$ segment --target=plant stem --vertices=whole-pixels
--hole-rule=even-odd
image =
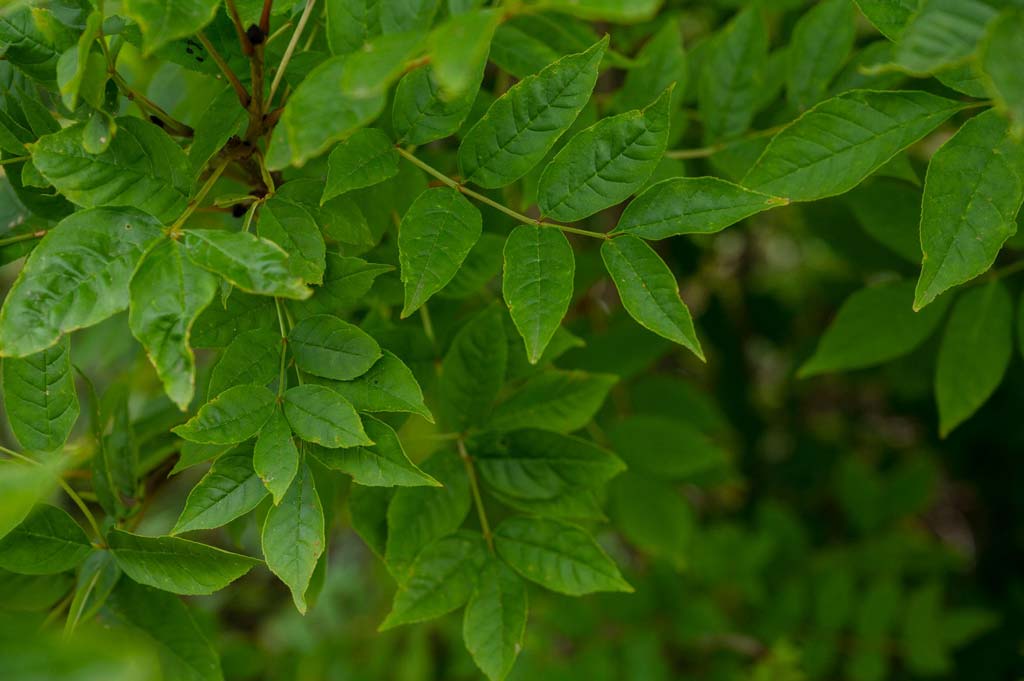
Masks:
[[[252,55],[253,47],[247,36],[236,5],[235,0],[226,0],[228,12],[236,31],[237,36],[244,53],[247,57]]]
[[[1001,279],[1016,273],[1024,269],[1024,259],[1020,260],[1005,266],[991,270],[990,271],[987,277],[981,278],[974,283],[983,283],[988,281]]]
[[[259,23],[259,28],[265,36],[269,31],[270,18],[273,5],[273,0],[264,0],[263,6]]]
[[[728,148],[738,144],[762,137],[774,135],[783,129],[788,127],[789,123],[762,130],[755,131],[743,136],[727,141],[705,147],[692,149],[670,150],[664,154],[665,158],[685,160],[686,159],[694,159],[710,157]]]
[[[133,89],[120,74],[115,71],[110,76],[128,100],[135,102],[141,108],[164,123],[165,128],[172,134],[183,137],[191,137],[195,134],[192,128],[176,119],[154,102],[141,93]]]
[[[23,155],[25,156],[20,156],[3,159],[0,159],[0,165],[19,163],[31,160],[31,155]]]
[[[37,230],[37,231],[0,239],[0,247],[2,247],[16,243],[36,239],[45,236],[48,230]]]
[[[494,553],[493,537],[486,513],[483,504],[476,473],[472,458],[467,451],[463,438],[459,437],[456,441],[457,447],[460,457],[465,465],[472,495],[481,527],[482,533],[490,551]]]
[[[227,79],[235,91],[243,108],[248,108],[251,101],[250,95],[231,68],[216,49],[214,45],[210,42],[202,32],[198,32],[197,38],[213,59]]]
[[[169,235],[174,236],[203,200],[230,162],[230,160],[225,160],[213,169],[211,174],[201,187],[193,199],[190,200],[185,210],[182,214],[165,232]]]
[[[306,5],[279,65],[278,66],[271,84],[270,91],[267,100],[268,104],[271,103],[294,52],[302,33],[315,5],[316,0],[307,0]]]
[[[279,376],[278,398],[282,398],[286,384],[286,367],[287,333],[281,299],[276,297],[274,298],[281,336],[281,346]]]
[[[466,187],[420,159],[410,152],[400,147],[395,146],[398,153],[415,165],[448,186],[463,194],[500,211],[520,222],[533,226],[554,228],[563,231],[603,240],[611,238],[608,234],[591,231],[529,217]]]
[[[431,318],[426,303],[420,307],[420,313],[425,334],[436,352],[438,349]]]

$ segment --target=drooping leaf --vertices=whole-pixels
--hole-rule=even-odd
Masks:
[[[333,253],[328,253],[323,285],[315,288],[313,296],[305,300],[291,303],[292,308],[298,311],[297,316],[304,317],[316,314],[336,314],[358,303],[371,288],[377,277],[395,268],[388,265],[369,263],[360,258],[340,256]]]
[[[442,487],[402,487],[395,492],[387,508],[387,535],[384,556],[389,570],[401,586],[408,576],[411,565],[419,552],[430,543],[453,532],[460,527],[469,511],[471,503],[466,471],[460,458],[452,452],[445,451],[434,455],[422,463],[422,471],[441,483]]]
[[[942,338],[935,374],[935,391],[939,412],[940,434],[944,436],[970,417],[982,406],[1001,383],[1012,354],[1013,338],[1013,305],[1009,293],[999,281],[968,290],[957,300]]]
[[[288,254],[287,262],[291,274],[307,284],[322,284],[325,268],[326,246],[319,227],[311,214],[301,205],[275,195],[261,204],[257,226],[258,236],[276,244]]]
[[[148,247],[161,233],[159,223],[146,214],[130,209],[97,208],[78,212],[64,219],[44,237],[32,252],[4,301],[0,316],[0,355],[7,357],[23,357],[40,351],[56,343],[61,334],[93,325],[127,308],[129,303],[129,282],[137,262]]]
[[[464,325],[456,335],[442,363],[440,389],[445,419],[450,422],[455,430],[462,430],[467,426],[480,424],[488,417],[493,402],[504,382],[507,363],[507,346],[501,308],[492,305],[480,312]]]
[[[129,325],[133,334],[144,347],[169,397],[183,410],[187,409],[195,391],[195,357],[190,344],[191,329],[197,317],[213,299],[217,290],[217,282],[214,276],[196,265],[186,256],[180,243],[168,238],[153,245],[142,258],[135,270],[130,283],[130,298]]]
[[[811,201],[844,193],[851,189],[901,151],[933,130],[961,107],[960,103],[923,92],[911,91],[854,91],[844,93],[820,103],[776,135],[741,183],[747,187],[764,193],[797,201]]]
[[[98,154],[89,154],[82,145],[83,123],[76,124],[40,138],[31,148],[33,164],[63,196],[82,207],[124,206],[143,211],[166,223],[173,221],[184,210],[190,194],[193,180],[191,166],[186,155],[163,130],[153,124],[134,117],[116,118],[117,133],[106,150]]]
[[[912,17],[897,41],[894,57],[894,64],[912,74],[927,75],[962,62],[974,52],[989,22],[997,13],[993,3],[985,0],[921,0],[921,7]]]
[[[35,354],[22,358],[7,357],[3,361],[3,395],[4,405],[11,428],[21,445],[29,450],[46,451],[56,450],[64,445],[79,415],[79,405],[71,365],[69,340],[65,337],[55,345]]]
[[[479,238],[482,230],[482,220],[479,210],[457,191],[448,187],[437,187],[423,192],[407,211],[399,228],[399,253],[401,265],[401,276],[405,290],[405,299],[401,317],[407,317],[418,309],[435,293],[443,288],[454,276],[468,253]]]
[[[554,591],[576,596],[599,591],[633,591],[632,587],[622,578],[617,567],[591,536],[577,526],[557,520],[516,516],[506,519],[494,530],[495,547],[499,556],[522,576]]]
[[[480,88],[469,88],[460,95],[449,100],[445,98],[429,64],[406,74],[399,83],[395,91],[392,116],[392,123],[400,142],[408,144],[421,145],[452,135],[458,131],[469,114]]]
[[[503,296],[512,319],[525,342],[528,359],[536,365],[565,315],[572,298],[575,261],[572,249],[561,230],[524,225],[516,228],[505,241],[502,287]]]
[[[501,431],[511,431],[527,428],[534,428],[559,432],[570,432],[582,428],[589,423],[603,403],[608,393],[619,379],[613,375],[571,371],[547,370],[534,376],[496,406],[486,426],[490,429]]]
[[[441,538],[426,546],[417,556],[395,597],[392,609],[378,629],[383,631],[400,625],[436,618],[460,607],[471,597],[477,580],[477,574],[488,554],[481,535],[464,531]]]
[[[255,472],[266,488],[272,494],[275,505],[280,504],[298,470],[300,462],[300,454],[294,441],[291,428],[281,409],[276,407],[274,413],[261,429],[254,448],[252,464]]]
[[[949,298],[939,299],[936,304],[916,313],[911,307],[913,282],[898,281],[861,289],[846,299],[822,337],[815,354],[801,366],[798,375],[804,377],[834,371],[864,368],[885,362],[908,353],[925,341],[936,329],[944,314]]]
[[[853,3],[848,0],[823,0],[802,16],[794,28],[789,48],[789,65],[787,77],[787,100],[799,110],[805,110],[822,100],[833,77],[838,73],[854,44],[856,15]]]
[[[920,310],[947,289],[970,280],[987,270],[992,265],[1004,242],[1017,231],[1016,216],[1024,199],[1024,148],[1010,136],[1007,122],[995,111],[988,111],[970,120],[931,158],[925,183],[920,232],[923,254],[922,269],[915,293],[914,307]]]
[[[321,203],[352,190],[376,184],[394,176],[398,171],[398,155],[393,145],[384,133],[374,128],[367,128],[358,131],[333,149],[330,155],[328,176],[323,192]]]
[[[631,235],[624,235],[613,239],[606,240],[601,246],[601,256],[628,313],[641,325],[653,332],[686,347],[703,360],[704,356],[688,309],[679,297],[679,290],[675,277],[653,249],[641,240]]]
[[[597,78],[598,68],[608,43],[606,38],[584,52],[562,58],[535,75],[523,79],[492,104],[486,114],[466,134],[459,149],[459,163],[463,179],[484,187],[499,187],[509,184],[524,175],[546,155],[561,134],[567,130],[589,99]],[[525,117],[519,112],[528,112]]]
[[[523,646],[528,612],[527,590],[522,579],[499,560],[490,559],[477,577],[476,586],[466,606],[463,624],[463,637],[466,647],[477,665],[491,681],[502,681],[511,670]]]
[[[324,514],[311,471],[306,464],[302,464],[281,502],[270,509],[263,526],[261,540],[267,567],[285,583],[291,591],[296,608],[302,613],[306,612],[306,595],[316,564],[326,547]]]
[[[40,504],[27,518],[0,541],[0,568],[17,573],[38,575],[59,573],[74,568],[84,561],[92,550],[89,540],[80,526],[62,509],[46,504]]]
[[[189,36],[197,32],[214,19],[219,3],[215,0],[176,0],[172,2],[165,0],[126,0],[123,11],[138,24],[141,29],[146,53],[150,53],[172,40]]]
[[[644,239],[661,239],[680,234],[705,234],[714,233],[757,213],[788,203],[788,200],[756,192],[715,177],[679,177],[667,179],[651,186],[629,203],[612,233],[625,232]]]
[[[677,101],[685,94],[688,77],[686,56],[684,52],[679,22],[675,17],[670,17],[640,50],[635,57],[638,67],[628,71],[622,87],[614,96],[618,111],[624,111],[641,108],[648,104],[654,93],[663,92],[670,87],[674,87],[674,96]]]
[[[226,551],[204,544],[176,537],[150,537],[133,534],[119,529],[112,529],[107,536],[107,542],[118,564],[128,577],[141,584],[183,595],[204,595],[218,591],[245,574],[260,561],[250,557]]]
[[[366,434],[358,414],[351,404],[338,393],[325,386],[307,384],[294,387],[287,390],[284,395],[284,412],[295,434],[303,440],[331,448],[372,445],[373,441]]]
[[[195,347],[212,348],[226,348],[242,334],[251,330],[277,330],[279,326],[274,301],[266,297],[253,295],[234,290],[225,303],[208,306],[200,315],[193,327],[192,342]]]
[[[289,347],[299,369],[311,374],[340,381],[354,379],[366,373],[382,356],[380,347],[372,337],[358,327],[331,315],[315,315],[299,321],[289,333]]]
[[[538,191],[538,204],[543,215],[556,220],[570,222],[582,219],[598,211],[621,202],[644,184],[662,158],[668,140],[671,93],[671,87],[647,107],[604,119],[573,137],[552,160],[540,177]]]
[[[371,486],[421,486],[426,485],[439,486],[441,485],[409,460],[395,431],[385,423],[372,417],[366,417],[363,423],[367,434],[375,444],[337,449],[311,447],[310,452],[328,468],[349,474],[357,484]]]
[[[350,381],[332,383],[330,387],[348,400],[358,411],[375,412],[406,412],[418,414],[433,423],[433,417],[429,409],[425,405],[421,389],[410,369],[396,356],[388,350],[383,350],[382,357],[364,374]]]
[[[197,265],[223,277],[233,285],[247,292],[263,295],[284,297],[301,300],[309,297],[313,292],[306,287],[302,277],[294,273],[288,253],[272,241],[244,232],[233,232],[204,229],[194,229],[185,231],[184,246],[189,258]]]
[[[705,139],[710,142],[737,137],[748,130],[758,109],[764,68],[768,52],[767,31],[760,9],[752,6],[740,13],[715,37],[706,51],[698,82],[698,100],[705,126]]]
[[[222,526],[254,509],[267,496],[267,491],[254,470],[253,451],[247,448],[242,448],[219,457],[213,464],[208,472],[190,491],[183,510],[170,534],[177,534],[188,531],[217,528]]]
[[[265,387],[250,384],[236,386],[229,388],[212,399],[201,407],[195,416],[186,423],[171,429],[183,439],[195,442],[213,444],[229,444],[242,442],[256,435],[273,413],[276,400],[275,395]]]
[[[464,94],[478,84],[485,67],[493,34],[502,17],[499,11],[493,9],[469,12],[454,16],[433,30],[428,39],[428,50],[431,60],[431,73],[441,87],[445,99],[451,100]]]
[[[57,487],[57,477],[61,472],[64,463],[63,459],[53,459],[36,466],[5,460],[0,463],[0,497],[5,501],[0,506],[0,539],[2,539],[24,521],[35,505]]]

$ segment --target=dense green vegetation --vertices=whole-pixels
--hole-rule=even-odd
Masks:
[[[0,434],[0,677],[14,681],[423,680],[439,679],[861,681],[940,679],[1003,681],[1024,675],[1024,540],[1021,495],[1024,320],[1018,216],[1024,197],[1024,1],[989,0],[42,0],[0,3],[0,353],[6,426]]]

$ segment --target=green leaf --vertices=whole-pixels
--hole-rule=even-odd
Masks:
[[[451,423],[453,429],[460,431],[467,427],[483,423],[490,413],[492,404],[504,382],[508,356],[502,309],[492,304],[472,318],[459,330],[442,362],[439,388],[445,419]]]
[[[107,206],[126,206],[143,211],[166,223],[171,222],[182,213],[189,198],[192,185],[192,171],[187,156],[161,128],[135,117],[116,118],[117,133],[106,150],[99,154],[89,154],[82,146],[83,122],[42,137],[31,146],[32,160],[36,168],[63,195],[75,204],[88,208]]]
[[[129,286],[131,300],[129,323],[132,333],[144,347],[169,397],[183,410],[187,409],[195,391],[195,357],[190,344],[191,329],[197,317],[213,299],[217,290],[217,279],[208,272],[196,266],[185,254],[179,242],[168,239],[155,243],[142,258],[135,270]]]
[[[258,236],[276,244],[289,255],[287,260],[291,274],[308,284],[321,284],[325,270],[326,246],[319,227],[311,214],[303,206],[275,195],[261,204],[257,226]]]
[[[442,487],[404,487],[397,489],[387,508],[387,525],[388,529],[384,554],[388,569],[400,584],[404,583],[417,554],[430,543],[455,531],[460,527],[469,511],[471,503],[468,481],[465,468],[459,456],[449,451],[443,451],[424,461],[421,467],[422,471],[441,483]]]
[[[122,578],[108,600],[108,610],[114,622],[130,627],[135,634],[141,633],[157,649],[164,678],[185,681],[223,681],[218,653],[192,617],[186,604],[180,599],[168,593],[143,586]]]
[[[710,142],[736,137],[749,129],[760,104],[761,89],[764,78],[763,70],[768,56],[768,43],[767,30],[759,7],[751,7],[738,14],[713,40],[705,54],[698,84],[699,107],[705,126],[705,139]]]
[[[935,374],[935,393],[939,411],[940,435],[946,436],[961,423],[971,417],[987,400],[1002,381],[1012,354],[1014,309],[1009,293],[998,280],[982,286],[969,289],[958,298],[942,337]]]
[[[609,513],[615,525],[631,543],[646,554],[667,558],[678,569],[685,569],[691,557],[691,546],[697,523],[694,512],[684,496],[670,482],[636,474],[630,471],[614,480],[609,489]]]
[[[822,337],[815,354],[800,367],[797,376],[806,377],[828,372],[864,368],[883,363],[907,354],[926,340],[936,329],[944,314],[949,299],[941,299],[927,309],[915,313],[911,307],[913,282],[898,281],[861,289],[846,299]]]
[[[625,235],[607,240],[601,246],[601,255],[607,269],[613,280],[626,310],[636,321],[649,330],[689,349],[703,361],[704,357],[689,311],[679,296],[678,285],[674,275],[650,246],[634,236]]]
[[[65,337],[55,345],[38,353],[22,358],[7,357],[3,361],[3,395],[4,405],[11,428],[21,445],[26,449],[40,451],[51,451],[62,448],[78,418],[80,409],[71,366],[69,340]]]
[[[348,381],[332,383],[330,387],[347,399],[358,410],[364,412],[405,412],[418,414],[433,424],[434,419],[429,409],[425,405],[421,389],[410,369],[396,356],[388,350],[383,350],[382,356],[368,371],[358,378]]]
[[[213,444],[229,444],[242,442],[256,435],[273,413],[276,400],[275,395],[265,387],[250,384],[231,387],[202,406],[194,417],[187,422],[171,430],[184,439],[195,442]]]
[[[467,649],[477,665],[491,681],[502,681],[511,670],[523,645],[528,613],[528,603],[526,585],[520,577],[498,560],[490,559],[477,577],[476,586],[466,606],[463,623],[463,638]]]
[[[47,460],[40,465],[29,465],[5,459],[0,464],[0,497],[4,500],[0,507],[0,540],[5,537],[25,520],[35,505],[57,487],[57,478],[64,464],[62,459]]]
[[[542,215],[564,222],[577,221],[622,201],[643,186],[662,158],[668,141],[671,88],[647,107],[604,119],[574,136],[544,169],[539,181],[538,202]]]
[[[1005,11],[990,24],[981,45],[978,57],[986,90],[993,99],[998,110],[1011,121],[1011,136],[1020,141],[1024,136],[1024,76],[1016,66],[1024,57],[1024,10],[1015,9]]]
[[[589,20],[599,20],[626,23],[638,23],[652,18],[657,12],[664,0],[541,0],[537,6]]]
[[[192,342],[194,347],[215,348],[226,348],[242,334],[250,330],[267,329],[277,330],[279,326],[274,301],[268,298],[235,291],[229,296],[226,304],[211,305],[200,315],[193,327]]]
[[[344,138],[377,117],[384,109],[390,84],[403,73],[407,62],[421,50],[422,40],[413,35],[385,35],[375,39],[364,48],[351,54],[327,59],[310,72],[289,97],[267,151],[267,164],[272,171],[290,165],[300,166],[322,153],[333,143]]]
[[[456,273],[469,252],[481,235],[482,219],[479,210],[457,191],[449,187],[438,187],[422,192],[405,214],[400,225],[398,241],[402,280],[405,292],[405,300],[401,316],[407,317],[418,309],[434,294],[444,288]]]
[[[560,432],[570,432],[584,427],[589,423],[604,402],[608,393],[618,380],[618,376],[577,371],[566,371],[551,369],[531,377],[519,388],[496,406],[487,424],[488,430],[509,431],[525,428],[535,428]]]
[[[92,550],[89,540],[80,526],[63,509],[41,503],[27,518],[0,541],[0,568],[17,573],[37,575],[60,573],[74,568],[84,561]]]
[[[920,238],[921,205],[922,197],[921,190],[903,181],[880,177],[867,181],[844,196],[844,201],[864,230],[874,239],[909,262],[919,264],[922,258]]]
[[[972,279],[990,268],[1005,241],[1017,231],[1016,216],[1024,199],[1024,148],[1010,137],[1007,123],[994,109],[972,118],[932,156],[926,177],[920,228],[923,257],[921,274],[916,288],[914,306],[919,310],[948,289]]]
[[[368,486],[440,486],[439,482],[421,470],[409,460],[395,431],[388,424],[372,417],[365,417],[364,424],[367,435],[374,441],[374,445],[334,449],[312,447],[310,453],[318,459],[328,468],[350,475],[355,483]]]
[[[853,3],[848,0],[823,0],[803,15],[794,28],[789,48],[789,65],[787,77],[787,99],[797,110],[804,110],[824,99],[829,85],[846,60],[854,44],[856,14]]]
[[[722,470],[727,465],[728,454],[695,424],[673,417],[645,414],[634,414],[610,427],[607,433],[614,451],[625,461],[631,471],[636,470],[664,480],[687,480],[706,473]]]
[[[241,105],[233,87],[225,87],[222,91],[210,100],[209,104],[195,125],[194,137],[188,153],[194,173],[198,176],[217,152],[225,146],[233,135],[244,135],[248,117],[245,110]]]
[[[461,95],[446,100],[431,67],[428,65],[411,71],[402,78],[395,91],[392,115],[392,124],[399,141],[404,144],[421,145],[452,135],[458,131],[469,114],[479,91],[479,87],[466,89]]]
[[[358,327],[331,315],[315,315],[306,318],[297,323],[288,334],[289,346],[298,368],[310,374],[340,381],[350,380],[366,373],[382,356],[380,347],[373,338]]]
[[[378,629],[382,631],[404,624],[419,622],[439,617],[460,607],[470,598],[475,586],[479,569],[487,558],[487,549],[481,536],[475,533],[461,532],[440,539],[426,546],[417,556],[395,597],[392,609]]]
[[[470,90],[475,90],[483,74],[494,32],[502,17],[500,11],[492,9],[475,11],[453,16],[435,29],[428,38],[428,45],[432,74],[442,89],[443,97],[450,101]]]
[[[124,13],[139,25],[143,37],[145,54],[152,54],[156,49],[173,40],[190,36],[198,32],[213,20],[220,3],[216,0],[129,0],[124,1]]]
[[[104,550],[91,552],[83,562],[78,572],[75,592],[68,609],[68,618],[65,624],[65,631],[73,630],[77,622],[89,620],[104,606],[120,578],[122,573],[111,553]],[[125,580],[126,583],[135,583]]]
[[[326,0],[326,31],[328,43],[332,54],[344,54],[355,51],[381,32],[380,19],[380,6],[378,0]]]
[[[811,201],[841,194],[850,190],[904,149],[928,134],[964,105],[957,102],[919,91],[850,91],[820,103],[776,135],[741,184],[757,191],[797,201]]]
[[[598,508],[593,496],[609,480],[626,468],[621,460],[613,454],[583,439],[540,430],[519,430],[499,435],[486,435],[472,441],[468,445],[482,480],[490,493],[508,506],[540,515],[560,517],[595,517],[594,508]]]
[[[284,395],[284,412],[295,434],[303,440],[321,445],[328,448],[351,447],[362,445],[372,445],[373,441],[366,435],[358,414],[351,404],[338,393],[326,387],[318,385],[300,385],[287,390]]]
[[[638,67],[627,72],[622,88],[615,95],[616,110],[623,111],[642,108],[649,102],[653,93],[663,92],[668,88],[676,86],[675,95],[677,99],[683,96],[688,77],[686,56],[683,49],[683,44],[678,18],[670,16],[660,29],[648,40],[635,57]]]
[[[184,245],[189,258],[199,266],[221,276],[233,285],[247,292],[302,300],[313,294],[301,277],[293,272],[290,255],[273,241],[257,237],[249,233],[204,229],[185,230]]]
[[[350,489],[347,501],[352,527],[376,556],[383,559],[385,550],[388,531],[387,524],[387,508],[393,495],[394,488],[372,487],[353,485]]]
[[[575,261],[572,249],[561,230],[523,225],[513,230],[505,243],[502,287],[503,295],[512,319],[524,340],[529,361],[536,364],[559,327],[572,299]]]
[[[239,334],[223,351],[220,358],[213,368],[208,386],[208,395],[218,395],[229,388],[239,385],[250,384],[265,386],[278,376],[278,365],[282,341],[279,330],[263,329],[252,329]]]
[[[281,408],[275,408],[274,413],[261,429],[255,445],[252,464],[256,473],[268,491],[272,494],[275,506],[280,504],[298,470],[300,462],[300,454],[292,436],[292,430]]]
[[[598,75],[598,69],[608,43],[607,36],[584,52],[567,56],[553,63],[537,74],[524,78],[493,103],[484,116],[466,134],[459,149],[459,163],[463,180],[488,188],[504,186],[520,178],[544,158],[557,140],[570,126],[589,99]]]
[[[206,595],[218,591],[245,574],[260,561],[250,557],[226,551],[204,544],[175,537],[149,537],[132,534],[118,529],[112,529],[107,537],[108,544],[118,564],[128,577],[141,584],[183,595]]]
[[[252,449],[241,449],[226,454],[218,458],[207,473],[190,491],[183,510],[170,534],[178,534],[189,531],[221,527],[254,509],[267,496],[267,491],[253,468],[254,464]]]
[[[885,36],[891,40],[896,40],[902,32],[918,7],[919,0],[855,0],[855,2],[867,19]]]
[[[376,278],[382,274],[395,269],[389,265],[369,263],[359,258],[341,256],[328,252],[326,261],[327,265],[322,286],[314,288],[314,295],[308,299],[290,304],[298,313],[299,318],[317,314],[336,314],[340,311],[353,306],[362,299],[371,288]]]
[[[624,580],[615,564],[588,533],[577,526],[557,520],[525,517],[511,517],[502,522],[496,529],[494,535],[495,547],[499,556],[522,576],[553,591],[574,596],[601,591],[617,591],[632,592],[633,588]]]
[[[921,7],[913,16],[897,41],[893,64],[910,73],[923,76],[961,63],[974,53],[987,25],[997,13],[992,3],[984,0],[921,0]]]
[[[366,128],[357,131],[345,141],[335,147],[329,158],[329,169],[320,204],[352,190],[377,184],[397,174],[398,170],[398,153],[386,135],[378,129]]]
[[[129,303],[129,282],[136,264],[149,245],[162,234],[160,225],[148,215],[134,210],[102,208],[78,212],[64,219],[44,237],[31,253],[5,300],[0,315],[0,355],[7,357],[23,357],[44,350],[57,342],[61,334],[91,326],[127,308]]]
[[[263,526],[261,540],[267,567],[290,588],[296,608],[304,614],[307,608],[305,596],[318,560],[325,550],[326,543],[324,514],[311,471],[306,464],[301,464],[299,471],[281,502],[270,509]]]
[[[628,233],[643,239],[656,240],[682,234],[708,234],[717,232],[757,213],[789,203],[787,199],[774,197],[747,189],[716,177],[675,177],[654,184],[629,203],[612,233]]]

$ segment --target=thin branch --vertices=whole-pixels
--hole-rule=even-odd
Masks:
[[[1,239],[0,240],[0,247],[7,246],[16,243],[41,238],[46,235],[48,230],[39,230],[27,233]]]
[[[247,36],[236,5],[235,0],[226,0],[229,15],[235,28],[238,39],[245,55],[250,57],[253,51],[253,47]]]
[[[273,5],[273,0],[264,0],[263,6],[259,23],[259,27],[262,33],[265,35],[269,32],[270,18]]]
[[[494,552],[493,536],[483,503],[476,474],[474,463],[465,446],[464,440],[460,437],[456,442],[459,454],[465,466],[474,502],[477,512],[483,536],[490,551]]]
[[[184,137],[191,137],[195,134],[191,127],[177,120],[157,104],[141,93],[133,89],[119,73],[114,72],[111,77],[125,96],[131,101],[135,102],[140,108],[161,120],[169,133]]]
[[[20,156],[8,158],[0,160],[0,165],[19,163],[31,160],[31,155],[23,155],[25,156]]]
[[[288,64],[291,59],[302,33],[315,5],[316,0],[308,0],[294,32],[280,63],[275,73],[271,86],[267,102],[271,103],[283,77]]]
[[[234,89],[243,107],[247,109],[251,101],[251,97],[229,65],[202,32],[198,32],[197,38],[216,63]]]
[[[788,123],[759,131],[756,131],[740,137],[727,141],[705,147],[700,148],[676,150],[670,150],[665,153],[665,158],[682,160],[689,159],[707,158],[735,145],[755,139],[767,136],[773,136],[780,131],[789,125]]]

